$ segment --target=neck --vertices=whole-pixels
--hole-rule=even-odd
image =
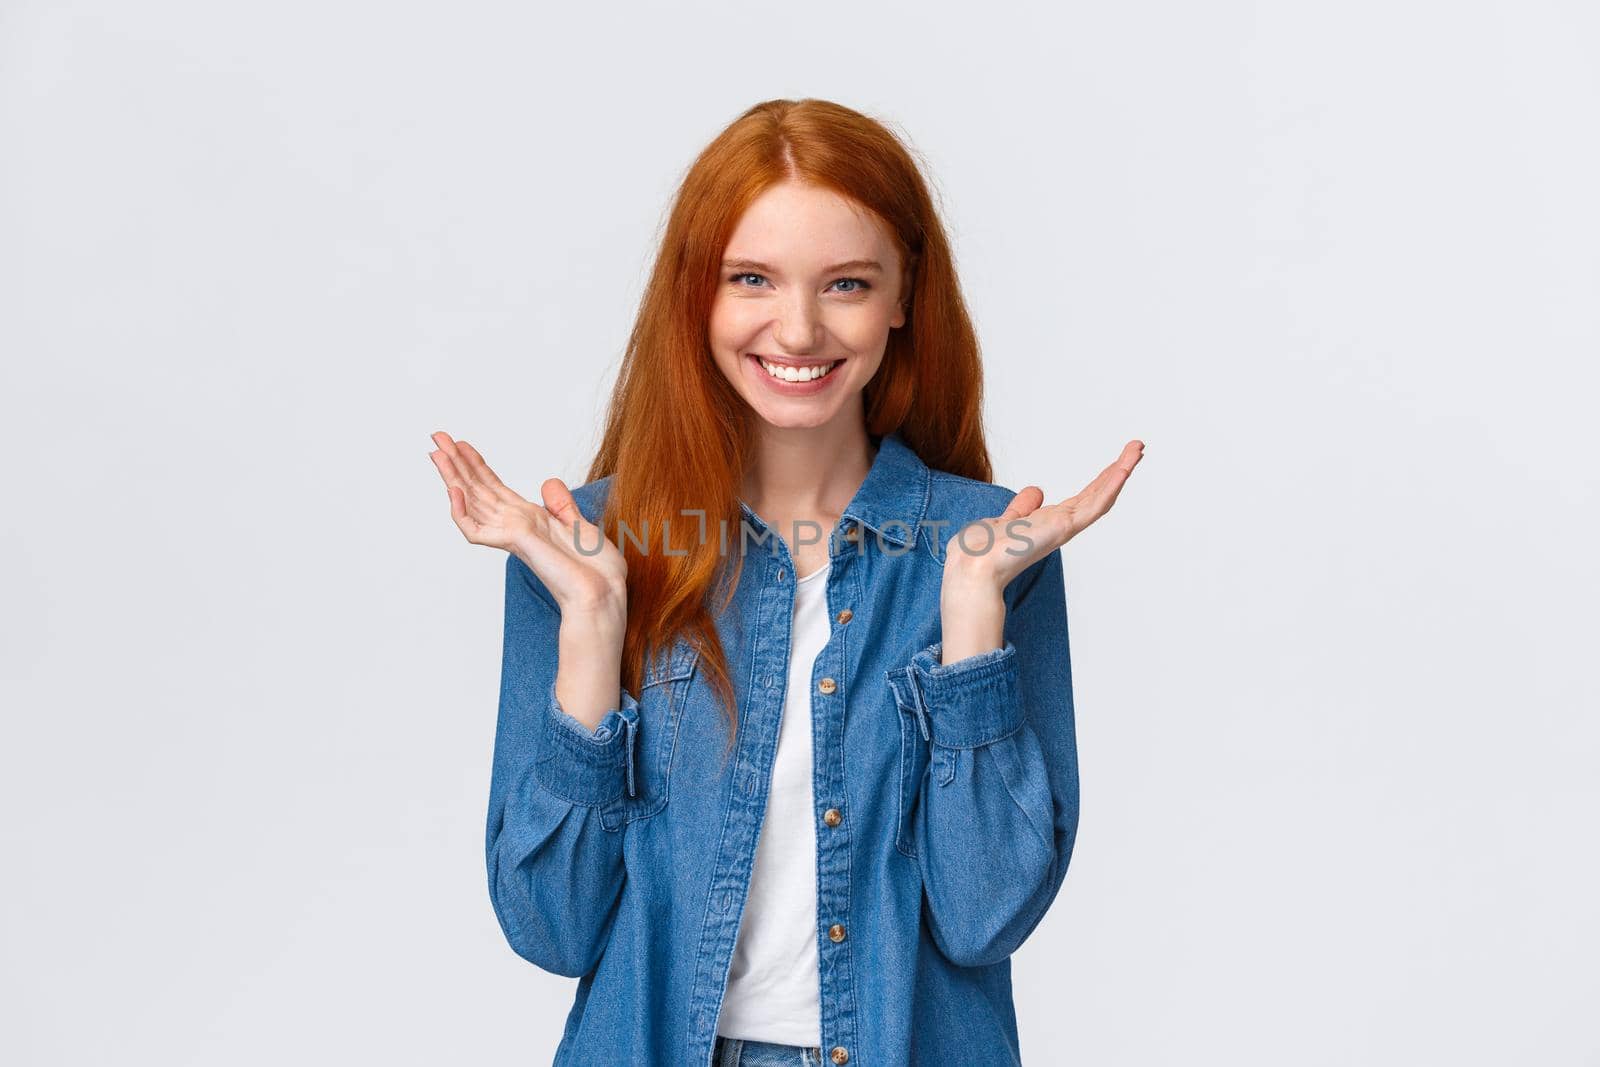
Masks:
[[[743,484],[744,501],[769,524],[781,523],[780,535],[791,541],[790,523],[810,519],[831,528],[866,478],[876,452],[863,424],[853,422],[813,428],[763,428]]]

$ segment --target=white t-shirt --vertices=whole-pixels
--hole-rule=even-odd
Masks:
[[[767,805],[753,863],[749,892],[736,942],[717,1030],[724,1037],[814,1047],[821,1039],[811,692],[814,660],[830,638],[826,584],[831,563],[796,581],[789,674]]]

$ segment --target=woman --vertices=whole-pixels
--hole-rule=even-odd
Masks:
[[[992,483],[981,423],[980,356],[940,221],[911,153],[879,122],[831,102],[768,101],[746,111],[703,151],[682,182],[614,391],[603,441],[584,486],[547,479],[535,504],[506,488],[471,445],[438,432],[432,457],[447,485],[453,519],[470,542],[507,550],[504,659],[486,838],[490,900],[511,948],[543,969],[581,979],[556,1058],[558,1066],[1020,1063],[1008,958],[1042,919],[1067,870],[1078,822],[1078,780],[1061,545],[1106,511],[1143,451],[1137,440],[1081,494],[1048,507],[1036,485],[1017,493]]]

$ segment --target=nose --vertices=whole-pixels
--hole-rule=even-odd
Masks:
[[[795,288],[785,300],[774,325],[775,339],[786,354],[801,355],[815,348],[819,342],[821,322],[821,315],[814,299],[799,287]]]

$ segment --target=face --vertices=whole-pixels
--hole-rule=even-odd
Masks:
[[[742,215],[725,250],[708,330],[710,350],[720,370],[760,418],[775,428],[811,428],[863,416],[862,391],[882,362],[890,330],[905,325],[902,264],[888,231],[866,208],[831,191],[794,181],[767,188]]]

